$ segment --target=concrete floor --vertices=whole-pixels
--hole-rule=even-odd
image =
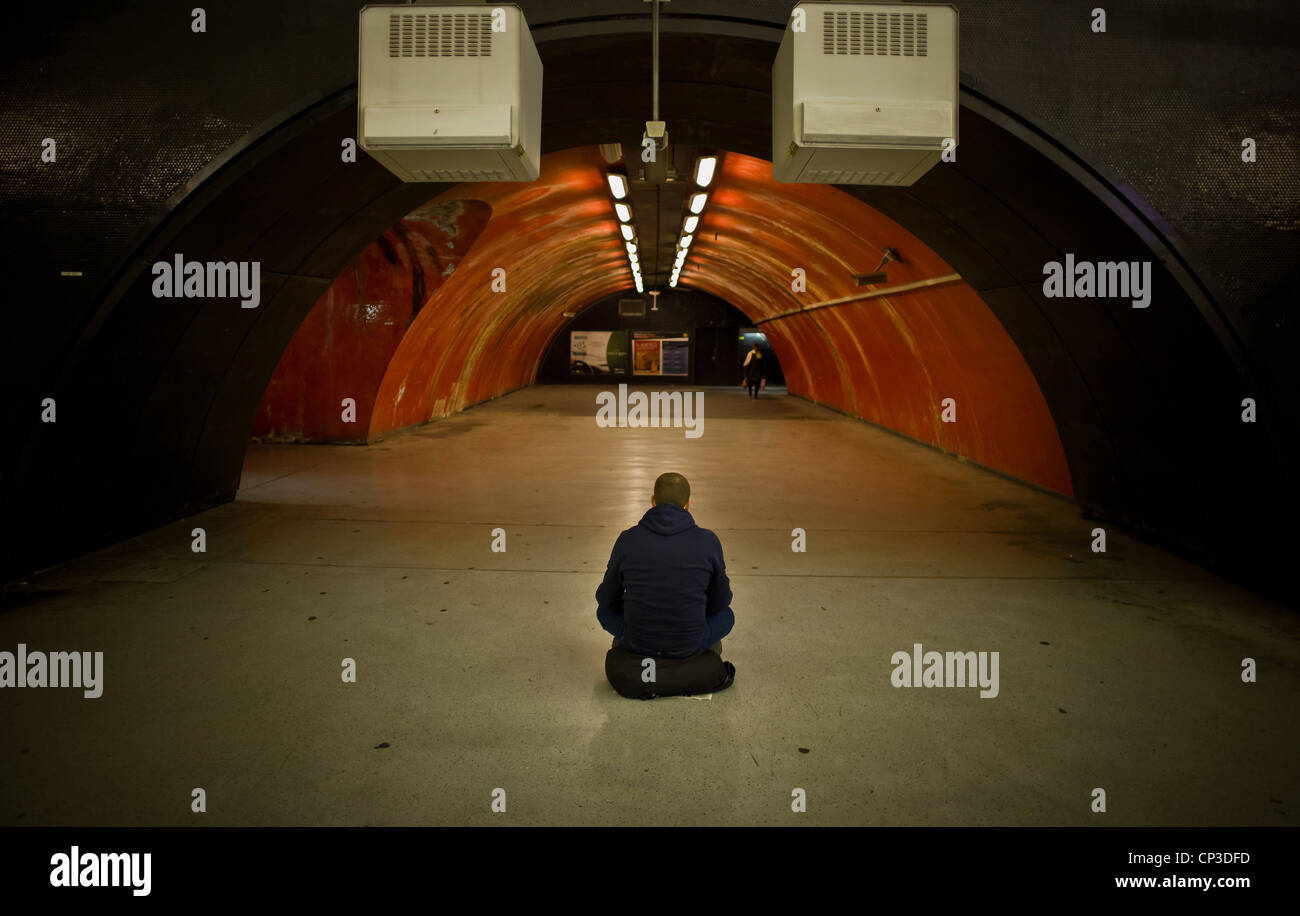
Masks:
[[[1292,825],[1300,811],[1300,616],[1113,530],[1104,556],[1090,553],[1092,524],[1069,503],[794,398],[707,389],[704,436],[689,440],[680,429],[597,429],[592,387],[536,386],[369,447],[250,446],[238,500],[28,579],[8,591],[0,618],[0,649],[104,651],[104,696],[85,700],[78,689],[4,690],[0,824],[905,824]],[[736,686],[711,697],[624,701],[606,683],[593,595],[617,533],[641,517],[655,476],[668,469],[691,479],[695,519],[721,536],[731,577],[737,623],[723,654],[738,666]],[[890,655],[917,643],[939,651],[999,651],[1000,695],[982,700],[974,688],[892,688]],[[1241,659],[1258,661],[1258,684],[1240,682]],[[207,814],[190,813],[192,788],[206,789]],[[208,552],[192,554],[190,530],[205,527]],[[507,530],[507,553],[490,551],[491,528]],[[357,660],[358,683],[341,682],[342,658]],[[792,528],[807,529],[807,553],[791,552]],[[793,788],[807,790],[807,813],[790,812]],[[1107,813],[1091,813],[1093,788],[1107,790]],[[506,789],[507,813],[489,811],[495,787]]]

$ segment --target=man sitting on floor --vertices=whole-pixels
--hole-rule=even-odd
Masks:
[[[641,698],[711,692],[731,686],[735,666],[721,660],[721,639],[731,631],[735,618],[730,606],[732,597],[719,538],[711,531],[697,526],[689,511],[691,487],[682,474],[666,473],[656,480],[651,507],[636,526],[622,532],[614,545],[603,582],[597,590],[597,618],[603,628],[615,637],[606,660],[606,674],[619,694]]]

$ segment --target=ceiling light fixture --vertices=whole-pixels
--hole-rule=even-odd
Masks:
[[[713,178],[717,162],[717,156],[703,156],[698,159],[695,166],[694,179],[696,184],[701,187],[707,187]]]

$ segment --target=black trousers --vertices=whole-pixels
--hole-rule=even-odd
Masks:
[[[710,646],[707,651],[711,651],[720,656],[722,653],[721,640]],[[624,644],[617,638],[613,638],[612,648],[620,647]]]
[[[761,378],[748,378],[746,387],[750,396],[756,398],[761,387]]]

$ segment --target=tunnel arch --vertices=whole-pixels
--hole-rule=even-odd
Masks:
[[[37,492],[60,494],[59,481],[80,478],[68,429],[81,439],[101,433],[130,443],[67,500],[87,519],[78,543],[50,530],[16,545],[20,565],[30,568],[61,552],[105,542],[233,498],[254,411],[281,354],[317,298],[352,256],[437,189],[405,186],[364,156],[355,164],[340,163],[336,143],[355,129],[355,87],[340,90],[230,155],[208,180],[181,199],[123,268],[70,351],[58,385],[72,422],[28,435],[15,474]],[[962,143],[956,164],[935,169],[912,189],[844,189],[907,228],[968,280],[1014,340],[1048,401],[1068,459],[1074,495],[1085,507],[1198,554],[1223,546],[1200,526],[1207,510],[1182,498],[1205,473],[1246,472],[1255,458],[1217,434],[1228,428],[1244,358],[1225,329],[1214,321],[1213,298],[1151,216],[1110,187],[1098,171],[966,86],[962,90]],[[661,93],[680,142],[709,143],[757,157],[770,145],[767,79],[774,41],[708,31],[702,20],[663,75]],[[623,64],[645,53],[643,36],[616,31],[604,20],[585,33],[577,23],[538,43],[547,67],[543,131],[546,151],[638,136],[644,114],[636,69]],[[1109,304],[1083,311],[1041,296],[1042,265],[1067,250],[1089,260],[1155,260],[1155,296],[1166,304],[1153,322]],[[225,301],[179,301],[161,317],[148,290],[148,264],[181,249],[190,259],[255,260],[262,264],[262,308],[233,314]],[[1182,446],[1192,404],[1220,406],[1204,451],[1189,462]],[[1218,519],[1235,518],[1232,494],[1221,494],[1209,514]],[[32,519],[50,510],[46,503],[24,505]],[[1182,342],[1176,351],[1158,345],[1171,337]]]
[[[792,393],[1054,492],[1071,496],[1070,475],[1060,437],[1041,391],[1014,343],[977,293],[919,240],[860,200],[829,186],[791,186],[774,182],[770,162],[724,151],[681,283],[729,303],[766,330]],[[606,189],[606,164],[595,146],[545,154],[538,181],[455,186],[412,215],[471,204],[493,215],[401,334],[371,403],[357,405],[369,424],[362,442],[451,413],[534,382],[543,357],[565,325],[563,318],[621,288],[630,278]],[[871,271],[887,248],[906,254],[891,272],[887,285],[916,287],[864,301],[853,276]],[[326,416],[356,385],[350,376],[346,387],[327,377],[317,399]],[[344,311],[330,340],[370,332]],[[299,383],[316,382],[325,366],[305,365]],[[800,292],[791,288],[792,265],[804,272]],[[336,282],[312,313],[331,306]],[[382,277],[388,274],[383,259],[368,258]],[[355,268],[340,278],[350,284]]]

